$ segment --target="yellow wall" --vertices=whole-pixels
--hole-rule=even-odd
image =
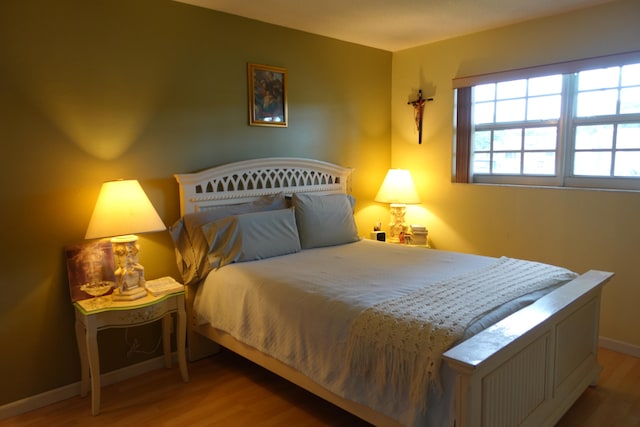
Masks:
[[[392,101],[392,166],[411,169],[423,201],[419,207],[409,207],[408,220],[427,224],[433,244],[437,248],[495,256],[502,255],[554,263],[582,272],[588,269],[611,270],[617,274],[604,291],[601,320],[601,336],[640,347],[640,312],[637,307],[640,296],[640,275],[637,270],[640,259],[640,193],[633,192],[530,188],[459,184],[451,184],[453,94],[451,81],[454,77],[479,74],[640,49],[640,1],[625,0],[573,13],[532,21],[401,51],[393,54]],[[436,100],[426,105],[423,144],[418,146],[411,108],[407,104],[419,89]]]
[[[247,20],[168,0],[32,0],[0,2],[0,186],[3,257],[0,284],[0,379],[0,405],[79,381],[80,371],[62,247],[82,240],[102,181],[120,178],[138,178],[167,226],[178,218],[177,184],[171,176],[237,160],[270,156],[310,157],[354,167],[353,191],[359,201],[373,198],[368,181],[381,181],[390,159],[390,104],[391,53]],[[285,67],[289,74],[289,128],[283,129],[247,126],[247,61]],[[172,244],[166,232],[141,236],[141,259],[148,277],[177,274]],[[138,354],[129,359],[123,330],[108,330],[100,338],[103,373],[156,355]],[[153,350],[159,337],[158,325],[129,330],[128,340],[138,339],[144,352]]]

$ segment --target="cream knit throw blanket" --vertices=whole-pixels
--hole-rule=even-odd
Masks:
[[[442,354],[463,336],[466,328],[476,319],[502,304],[521,296],[575,278],[576,274],[565,269],[544,264],[502,257],[497,263],[477,271],[427,286],[406,296],[380,303],[365,310],[354,321],[351,327],[347,353],[347,365],[358,375],[373,376],[376,388],[390,386],[403,391],[392,395],[405,396],[409,393],[408,406],[425,410],[427,403],[427,386],[430,384],[440,390],[439,371]]]

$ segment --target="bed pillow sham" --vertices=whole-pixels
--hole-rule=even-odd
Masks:
[[[203,225],[202,230],[208,242],[208,253],[207,258],[210,269],[215,269],[231,263],[257,260],[299,252],[301,248],[293,208],[236,215],[228,217]]]
[[[357,229],[354,218],[352,200],[345,194],[334,194],[324,195],[297,193],[292,195],[292,203],[295,210],[295,216],[302,249],[307,249],[319,247],[332,246],[353,242],[359,240]]]
[[[170,234],[174,243],[177,265],[185,285],[192,284],[205,277],[210,270],[207,258],[208,252],[208,244],[201,229],[202,225],[230,216],[254,212],[270,211],[287,208],[289,204],[282,193],[264,196],[252,202],[225,206],[214,207],[195,213],[185,215],[169,228]]]

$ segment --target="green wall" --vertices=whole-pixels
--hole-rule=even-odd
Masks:
[[[394,53],[392,87],[392,166],[411,169],[424,202],[408,212],[409,221],[426,223],[436,248],[496,256],[509,256],[558,264],[582,272],[591,269],[613,271],[617,275],[604,289],[601,313],[601,337],[627,344],[626,348],[640,356],[640,312],[637,307],[640,296],[638,265],[640,261],[640,192],[631,192],[456,184],[451,184],[452,144],[453,78],[636,50],[640,50],[640,1],[623,0],[572,13],[522,23],[414,48]],[[436,99],[425,107],[423,145],[417,145],[411,113],[406,106],[407,98],[421,87],[426,95]]]
[[[30,0],[0,2],[0,144],[4,147],[0,159],[1,213],[3,254],[0,287],[0,341],[5,344],[0,356],[0,405],[77,382],[80,374],[63,249],[66,245],[82,240],[102,181],[120,178],[138,178],[167,226],[179,216],[177,187],[172,176],[236,160],[269,156],[310,157],[354,167],[353,193],[360,200],[372,199],[377,186],[389,165],[391,53],[247,20],[167,0]],[[247,61],[283,67],[289,71],[289,127],[284,129],[247,126]],[[141,236],[141,260],[148,276],[177,275],[171,242],[167,232]],[[138,354],[128,359],[123,330],[108,330],[100,336],[102,371],[107,372],[157,355]],[[160,334],[158,324],[129,330],[128,340],[138,339],[144,351],[153,350]]]

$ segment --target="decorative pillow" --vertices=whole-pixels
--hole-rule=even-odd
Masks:
[[[199,212],[185,215],[169,228],[170,233],[174,242],[177,264],[185,285],[191,284],[205,277],[210,269],[207,259],[208,249],[208,244],[200,226],[205,224],[229,216],[253,212],[267,211],[287,208],[287,204],[283,193],[272,195],[264,196],[252,202],[239,204],[213,207]]]
[[[302,249],[338,245],[353,242],[359,240],[354,218],[352,200],[345,194],[318,195],[314,194],[297,193],[292,195],[292,203],[295,209],[295,215]]]
[[[202,230],[209,245],[207,258],[210,269],[219,268],[230,263],[257,260],[298,252],[301,250],[299,238],[293,208],[286,209],[237,215],[225,218],[203,225]]]

